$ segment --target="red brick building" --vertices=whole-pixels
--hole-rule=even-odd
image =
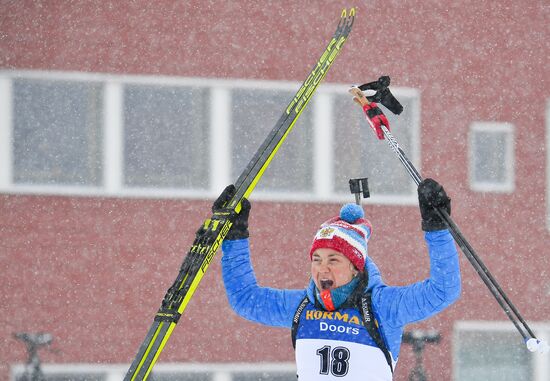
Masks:
[[[550,338],[550,267],[547,260],[550,241],[550,184],[549,7],[539,3],[466,1],[360,2],[287,1],[85,2],[3,2],[0,6],[0,252],[1,275],[0,378],[8,380],[20,372],[27,353],[12,333],[46,331],[54,336],[53,351],[40,351],[49,379],[120,379],[136,352],[154,316],[215,196],[238,176],[322,52],[343,7],[358,7],[355,27],[340,56],[252,196],[251,241],[255,270],[262,285],[300,289],[308,280],[307,250],[318,225],[354,199],[347,189],[348,178],[369,176],[372,197],[363,204],[375,230],[368,249],[388,284],[405,284],[423,279],[429,272],[413,183],[388,147],[374,138],[346,93],[348,86],[391,75],[394,92],[406,107],[402,116],[391,117],[394,134],[421,173],[444,184],[453,201],[453,218],[515,305],[541,338]],[[219,261],[216,257],[160,358],[154,380],[175,377],[198,380],[292,379],[293,357],[289,331],[258,326],[236,316],[228,306],[221,281]],[[442,342],[425,348],[424,364],[432,380],[550,380],[549,357],[526,352],[521,338],[462,254],[463,290],[461,299],[442,314],[410,329],[437,329]],[[415,363],[411,347],[403,344],[395,380],[406,380]],[[246,373],[250,362],[255,373]]]

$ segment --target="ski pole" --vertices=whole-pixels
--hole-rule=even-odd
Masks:
[[[485,284],[493,294],[497,301],[525,340],[535,336],[518,311],[508,298],[498,283],[467,241],[458,227],[443,208],[435,208],[440,216],[447,224],[453,237]],[[386,127],[382,124],[382,130],[387,141],[394,151],[398,153],[400,159],[418,187],[422,179],[415,168],[410,162],[399,146],[396,140]],[[527,333],[519,326],[517,319],[522,323]],[[512,315],[512,311],[515,316]]]
[[[518,331],[521,334],[528,349],[533,352],[537,350],[542,353],[547,353],[549,349],[548,344],[542,340],[538,340],[535,335],[514,305],[507,296],[498,283],[459,229],[450,216],[443,208],[435,207],[436,210],[442,219],[449,227],[451,234],[459,246],[482,280],[489,289],[499,304]],[[367,121],[372,129],[380,140],[385,139],[390,147],[396,154],[417,186],[422,182],[422,177],[400,147],[398,143],[389,130],[389,124],[386,117],[374,102],[370,102],[359,87],[351,87],[350,92],[354,97],[354,101],[361,105],[365,112]],[[383,90],[388,90],[389,78],[387,84]]]

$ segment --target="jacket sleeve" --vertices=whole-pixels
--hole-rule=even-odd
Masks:
[[[448,230],[425,232],[425,239],[427,243],[430,259],[430,277],[420,282],[401,287],[395,287],[383,286],[373,291],[373,306],[377,311],[382,322],[395,328],[430,317],[441,311],[458,299],[461,291],[461,285],[458,253],[453,239]]]
[[[258,286],[251,262],[248,238],[239,240],[227,241],[222,242],[222,274],[228,300],[230,305],[235,312],[246,319],[266,325],[291,328],[294,315],[299,305],[306,294],[306,290],[297,290],[277,289]]]

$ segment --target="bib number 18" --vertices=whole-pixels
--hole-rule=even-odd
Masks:
[[[342,377],[348,374],[350,353],[348,348],[342,347],[336,347],[332,349],[331,346],[324,346],[316,351],[316,353],[320,358],[320,374],[324,375],[328,375],[330,371],[333,375],[337,377]]]

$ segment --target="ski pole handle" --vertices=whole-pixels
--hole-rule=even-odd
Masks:
[[[357,87],[353,86],[349,91],[353,96],[353,100],[361,106],[367,117],[367,121],[379,140],[384,140],[384,133],[381,127],[385,126],[389,130],[390,125],[386,117],[375,102],[369,102],[365,94]]]

